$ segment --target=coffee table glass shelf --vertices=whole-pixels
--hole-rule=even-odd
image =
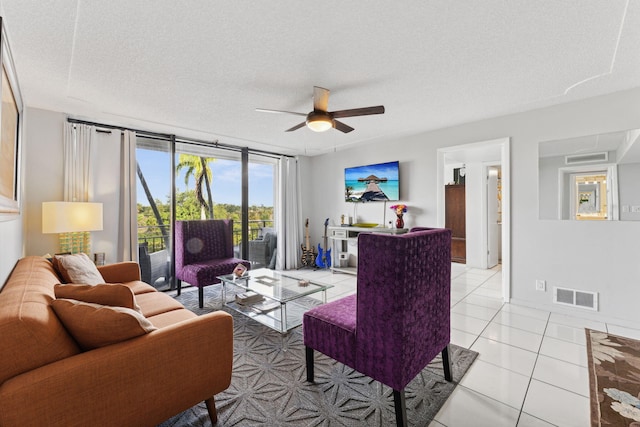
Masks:
[[[321,303],[326,303],[326,291],[334,285],[318,283],[312,280],[296,278],[287,274],[264,268],[248,271],[241,278],[231,274],[217,277],[222,281],[222,301],[226,306],[259,322],[279,332],[284,333],[302,324],[302,319],[304,312]],[[242,304],[243,296],[255,302]],[[311,295],[321,293],[320,300]],[[251,292],[263,297],[256,298]]]

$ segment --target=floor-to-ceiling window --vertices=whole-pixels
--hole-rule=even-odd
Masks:
[[[137,205],[138,242],[139,246],[138,259],[140,264],[142,280],[161,290],[169,290],[171,286],[171,245],[172,223],[171,218],[172,196],[172,182],[171,141],[166,139],[151,138],[139,136],[136,141],[137,183],[136,191]]]
[[[253,263],[255,268],[273,266],[272,257],[275,252],[274,193],[275,159],[269,156],[257,155],[246,156],[246,164],[243,169],[243,158],[241,150],[222,148],[204,144],[198,144],[181,141],[176,142],[173,163],[171,156],[172,144],[170,140],[139,138],[136,154],[139,167],[137,194],[138,204],[138,238],[141,249],[141,269],[145,260],[151,263],[150,283],[159,289],[170,290],[172,281],[170,275],[172,260],[170,256],[172,194],[176,195],[174,220],[232,219],[234,223],[234,248],[237,257],[245,257]],[[243,170],[247,170],[247,203],[243,207]],[[243,234],[249,243],[243,249]],[[266,245],[268,252],[257,250]],[[246,234],[243,233],[243,222],[246,228]]]
[[[274,198],[275,190],[275,181],[276,159],[266,156],[250,155],[248,166],[248,210],[249,242],[247,259],[253,263],[252,268],[275,268],[276,245],[275,208]]]

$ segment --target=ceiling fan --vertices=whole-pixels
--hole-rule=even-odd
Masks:
[[[383,105],[378,106],[359,108],[329,112],[328,109],[329,90],[324,88],[314,86],[313,101],[313,110],[307,114],[303,113],[287,111],[257,108],[256,111],[262,112],[290,114],[307,117],[305,121],[285,131],[288,132],[296,130],[306,126],[313,131],[320,132],[326,131],[332,127],[344,133],[352,132],[355,129],[336,119],[340,118],[378,114],[382,114],[386,111]]]

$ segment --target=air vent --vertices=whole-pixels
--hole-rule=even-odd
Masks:
[[[587,163],[604,162],[608,160],[608,152],[601,152],[599,153],[592,153],[575,155],[571,155],[565,156],[565,164],[570,165]]]
[[[595,292],[582,291],[573,289],[554,287],[554,303],[588,309],[598,311],[598,294]]]

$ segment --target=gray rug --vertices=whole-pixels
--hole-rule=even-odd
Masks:
[[[284,336],[246,317],[226,308],[234,316],[234,363],[231,387],[215,396],[218,413],[217,427],[246,426],[395,426],[395,413],[391,389],[315,351],[315,383],[306,382],[305,357],[301,326]],[[428,365],[406,388],[406,401],[409,424],[413,426],[427,426],[441,407],[476,357],[477,353],[451,344],[454,382],[445,381],[440,356]],[[187,289],[177,299],[195,313],[200,314],[220,309],[219,285],[205,288],[205,309],[198,309],[197,293]],[[203,402],[162,423],[160,427],[179,426],[212,426]]]

